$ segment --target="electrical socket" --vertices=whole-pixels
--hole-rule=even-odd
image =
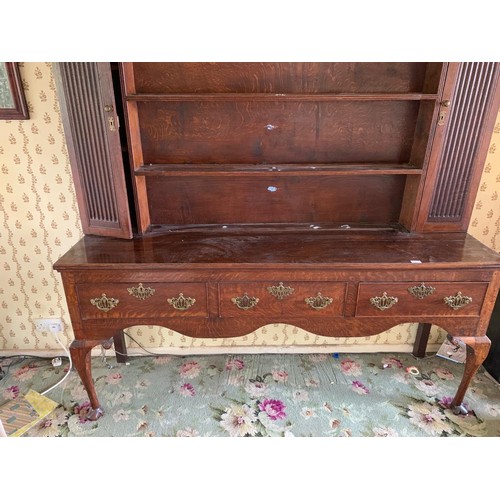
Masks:
[[[51,332],[56,334],[62,330],[62,318],[39,318],[34,320],[35,324],[36,330],[40,332]]]

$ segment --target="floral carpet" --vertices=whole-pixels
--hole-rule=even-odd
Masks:
[[[292,436],[299,437],[400,436],[405,437],[500,436],[500,385],[481,368],[471,383],[464,402],[470,414],[456,417],[448,408],[463,373],[463,365],[435,356],[418,359],[407,353],[383,354],[271,354],[172,356],[132,356],[128,365],[115,363],[114,358],[103,359],[98,357],[92,359],[93,375],[104,415],[95,422],[86,420],[89,404],[87,395],[74,369],[65,380],[45,395],[59,404],[58,408],[29,431],[25,436],[146,437],[225,436],[229,437]],[[65,358],[61,367],[53,367],[49,359],[0,357],[0,404],[32,390],[42,393],[62,379],[69,366]]]

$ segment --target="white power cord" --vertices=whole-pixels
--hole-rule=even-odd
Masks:
[[[53,386],[41,393],[41,395],[44,395],[51,391],[58,386],[70,375],[72,368],[73,365],[72,360],[70,353],[64,344],[60,340],[58,335],[58,331],[51,329],[51,330],[54,335],[56,340],[60,345],[66,353],[69,360],[69,368],[67,372],[63,378]]]

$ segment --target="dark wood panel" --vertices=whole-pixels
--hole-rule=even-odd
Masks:
[[[169,163],[290,163],[389,162],[403,163],[409,160],[419,105],[417,101],[364,102],[286,102],[272,103],[247,101],[249,102],[193,102],[137,103],[140,122],[144,164]]]
[[[447,224],[454,223],[459,229],[466,225],[475,192],[474,188],[479,181],[479,176],[482,169],[487,147],[485,133],[491,125],[490,114],[496,115],[499,100],[497,88],[500,64],[496,63],[461,63],[447,119],[448,122],[440,159],[440,166],[433,192],[428,219],[429,223]]]
[[[376,175],[363,177],[363,183],[356,175],[339,177],[323,176],[273,176],[256,174],[252,177],[233,177],[229,183],[216,177],[147,177],[148,196],[152,224],[223,224],[246,223],[308,223],[351,222],[379,224],[397,223],[405,181],[404,176]]]
[[[116,107],[110,65],[105,63],[72,63],[56,64],[56,74],[62,114],[83,229],[86,234],[96,234],[128,238],[132,237],[131,223],[121,146],[118,129],[119,124],[115,111]]]
[[[358,62],[270,62],[240,63],[236,62],[224,63],[184,63],[134,62],[136,92],[161,94],[176,93],[248,92],[283,93],[376,92],[420,92],[424,87],[427,63],[383,62],[364,63]],[[429,82],[425,85],[428,92],[433,92],[436,85],[433,71]]]

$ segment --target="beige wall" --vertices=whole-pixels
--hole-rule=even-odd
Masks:
[[[60,256],[83,236],[81,228],[59,109],[51,63],[21,63],[21,74],[30,112],[30,121],[0,121],[0,351],[13,350],[26,352],[59,349],[51,335],[34,331],[33,319],[40,317],[62,317],[66,326],[62,339],[69,343],[72,333],[65,299],[59,275],[52,270],[52,265]],[[137,327],[130,331],[145,347],[171,348],[186,347],[195,348],[237,346],[322,346],[336,344],[339,350],[410,350],[417,326],[407,323],[376,336],[356,339],[329,339],[315,335],[289,325],[269,325],[243,337],[232,339],[191,339],[171,330],[154,327]],[[500,250],[500,154],[499,150],[500,114],[493,135],[470,226],[470,233],[495,250]],[[431,337],[430,343],[439,344],[444,338],[444,331],[434,328]]]

